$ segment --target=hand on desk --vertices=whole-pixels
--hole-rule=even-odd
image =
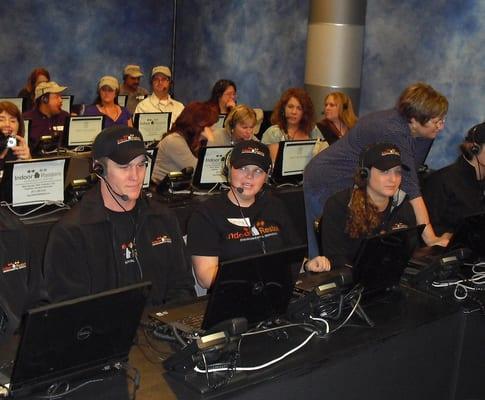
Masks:
[[[305,271],[317,272],[321,272],[330,271],[331,267],[331,263],[330,262],[326,257],[322,256],[318,256],[310,260],[307,260],[304,266]]]

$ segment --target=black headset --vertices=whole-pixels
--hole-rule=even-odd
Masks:
[[[105,168],[103,164],[98,161],[96,161],[93,166],[93,172],[97,175],[101,177],[105,177]]]
[[[472,153],[475,157],[476,156],[481,152],[482,145],[478,143],[477,137],[476,137],[478,129],[478,126],[474,126],[476,127],[471,128],[468,133],[466,139],[468,142],[472,143],[472,145],[470,149],[471,155]]]
[[[42,95],[41,100],[41,102],[46,104],[49,103],[49,93],[45,93],[47,94]]]
[[[358,176],[364,180],[366,180],[368,179],[370,175],[370,171],[368,167],[365,167],[364,162],[369,148],[370,150],[370,147],[367,147],[361,155],[360,159],[358,172]]]

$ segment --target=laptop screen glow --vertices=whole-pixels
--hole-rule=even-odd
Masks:
[[[96,136],[101,132],[102,128],[103,120],[103,116],[94,116],[90,117],[86,116],[81,117],[77,116],[78,117],[70,117],[69,123],[68,138],[68,146],[72,147],[81,146],[88,146],[92,144]]]
[[[20,163],[13,164],[12,185],[12,202],[13,206],[18,206],[40,204],[47,201],[60,202],[64,202],[64,175],[66,159],[49,160],[36,162]]]
[[[287,141],[283,143],[282,162],[282,167],[281,176],[287,176],[302,174],[306,166],[312,157],[312,151],[316,141],[314,140],[301,140],[297,141]]]

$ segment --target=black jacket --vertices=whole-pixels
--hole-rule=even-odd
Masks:
[[[485,176],[480,183],[476,177],[475,168],[471,165],[461,156],[454,163],[434,172],[426,178],[423,188],[423,194],[434,230],[439,236],[445,232],[454,232],[458,226],[459,222],[467,215],[476,213],[481,211],[485,211]]]
[[[338,267],[352,263],[361,243],[364,237],[352,239],[345,231],[348,214],[348,207],[353,189],[347,189],[331,196],[325,205],[321,221],[320,227],[322,254],[329,259],[333,267]],[[384,231],[389,231],[398,226],[407,226],[411,227],[416,225],[416,220],[413,209],[403,191],[399,191],[399,199],[395,205],[391,202],[389,207],[384,214],[382,223],[372,234],[378,234]]]
[[[16,329],[19,324],[21,316],[28,306],[34,297],[31,289],[29,283],[31,276],[31,266],[29,262],[29,256],[26,231],[22,223],[8,211],[0,207],[0,263],[1,267],[0,276],[0,338],[3,332],[10,333]]]
[[[49,236],[44,261],[44,275],[46,288],[50,301],[59,301],[96,293],[119,287],[121,279],[115,251],[113,226],[109,219],[109,214],[104,206],[99,185],[86,193],[81,201],[62,218],[52,229]],[[151,304],[162,304],[167,302],[181,300],[194,295],[194,282],[179,226],[175,216],[160,204],[142,197],[137,203],[138,214],[136,220],[136,240],[139,264],[143,273],[143,281],[152,281]]]

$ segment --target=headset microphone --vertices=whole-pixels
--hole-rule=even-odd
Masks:
[[[236,190],[239,194],[243,194],[244,190],[244,188],[242,187],[237,187],[235,188]]]
[[[116,192],[106,179],[103,176],[102,178],[108,187],[110,191],[116,195],[124,201],[128,201],[129,199],[128,195],[124,194],[119,194],[121,193]]]

